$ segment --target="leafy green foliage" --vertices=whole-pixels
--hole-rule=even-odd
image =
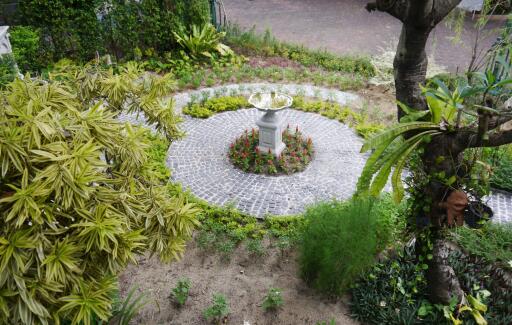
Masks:
[[[344,107],[335,102],[315,100],[308,100],[301,96],[294,96],[292,107],[298,110],[318,113],[328,118],[338,120],[338,121],[355,127],[357,133],[364,138],[367,139],[376,133],[380,132],[384,127],[382,124],[375,122],[369,121],[367,116],[356,112],[348,107]]]
[[[204,100],[200,103],[192,103],[188,105],[183,109],[183,113],[197,118],[207,118],[216,113],[220,112],[237,110],[239,109],[248,107],[249,105],[246,98],[242,96],[227,96],[223,97],[216,97]]]
[[[501,224],[487,223],[483,228],[477,229],[473,229],[465,227],[460,227],[454,230],[451,237],[467,252],[472,255],[480,257],[491,263],[498,263],[505,268],[512,268],[509,262],[512,261],[512,226],[508,224]]]
[[[262,307],[264,311],[276,310],[280,308],[284,303],[281,292],[282,292],[282,290],[278,288],[270,288],[262,303]]]
[[[46,64],[57,61],[62,58],[69,57],[75,59],[89,60],[93,58],[96,52],[103,50],[102,37],[103,34],[99,20],[97,18],[96,13],[102,4],[102,0],[65,0],[56,2],[45,0],[25,0],[20,2],[19,7],[19,17],[22,24],[40,29],[41,33],[40,39],[42,43],[40,47],[44,50],[43,57],[49,59]]]
[[[399,203],[402,199],[404,194],[403,186],[401,182],[402,171],[408,158],[414,150],[424,142],[429,140],[431,136],[440,133],[436,131],[440,128],[436,124],[428,122],[410,122],[398,124],[389,128],[384,132],[378,134],[366,141],[361,149],[361,153],[370,150],[374,150],[364,167],[357,184],[357,195],[368,193],[374,196],[379,195],[386,183],[393,167],[395,167],[392,177],[392,182],[394,193],[394,198]],[[418,133],[402,141],[401,136],[407,132],[414,132]],[[398,144],[392,146],[393,143]]]
[[[34,29],[30,27],[20,26],[15,26],[9,30],[10,40],[12,46],[13,54],[19,69],[23,72],[37,71],[44,66],[44,62],[41,62],[40,38],[40,32],[38,29]]]
[[[0,320],[23,324],[46,323],[56,319],[68,320],[75,324],[89,324],[93,316],[105,321],[111,314],[112,293],[115,289],[114,275],[122,271],[128,263],[136,261],[136,256],[145,252],[158,255],[162,261],[170,261],[179,257],[198,222],[195,215],[200,211],[182,195],[170,196],[166,185],[157,181],[158,176],[149,177],[146,131],[118,121],[116,117],[123,108],[136,112],[143,112],[168,139],[174,139],[180,133],[171,106],[161,104],[160,96],[167,94],[173,83],[169,76],[151,76],[141,73],[133,63],[115,73],[90,64],[85,67],[65,66],[51,73],[48,80],[35,79],[15,80],[2,95],[0,110],[0,211],[4,218],[0,232],[0,285],[5,291],[0,304]]]
[[[377,228],[376,215],[372,213],[372,202],[367,199],[357,199],[347,203],[334,202],[317,204],[306,211],[305,216],[307,223],[305,227],[302,241],[300,245],[300,272],[303,279],[317,289],[327,294],[340,295],[346,291],[354,280],[366,269],[373,264],[377,250]]]
[[[279,56],[294,60],[306,66],[314,66],[321,67],[329,71],[333,71],[350,73],[362,75],[369,78],[375,74],[375,70],[369,58],[363,57],[337,56],[326,51],[311,50],[301,46],[280,42],[273,37],[269,30],[263,35],[256,34],[254,28],[248,31],[243,31],[236,26],[229,26],[227,29],[227,36],[226,41],[231,45],[235,46],[241,50],[249,53],[268,56]]]
[[[116,57],[132,59],[136,57],[136,48],[147,54],[164,52],[176,49],[176,41],[172,32],[176,30],[185,30],[193,24],[202,26],[210,21],[209,0],[175,0],[163,1],[155,0],[129,1],[83,0],[78,1],[70,0],[56,2],[47,0],[22,0],[20,4],[19,17],[22,24],[38,28],[41,32],[42,62],[44,66],[65,57],[70,57],[76,60],[87,61],[94,57],[97,53],[114,53]],[[31,64],[40,61],[34,57]]]
[[[510,304],[505,302],[510,300],[511,291],[507,289],[510,284],[504,285],[496,270],[486,262],[476,260],[456,252],[452,252],[449,257],[449,264],[454,268],[467,298],[468,304],[459,304],[454,300],[452,304],[446,306],[429,304],[428,300],[424,270],[418,265],[413,247],[405,247],[396,257],[375,266],[364,274],[352,289],[352,301],[350,306],[353,317],[360,321],[370,324],[452,324],[452,320],[461,321],[465,324],[476,324],[477,319],[484,319],[490,324],[508,324],[511,320]]]
[[[3,54],[5,55],[0,55],[0,89],[15,79],[17,75],[17,71],[15,67],[16,62],[15,61],[13,56],[9,54]]]
[[[229,152],[229,157],[232,163],[237,167],[247,172],[251,172],[259,174],[267,174],[271,175],[280,174],[290,174],[296,172],[303,171],[312,159],[314,152],[311,138],[304,139],[301,133],[297,126],[294,133],[289,126],[282,132],[282,138],[285,148],[277,158],[270,152],[262,152],[258,149],[259,141],[259,131],[252,129],[250,132],[246,130],[244,134],[238,138],[230,145]]]
[[[136,295],[135,294],[138,288],[134,287],[130,289],[126,297],[118,310],[113,312],[113,315],[109,321],[109,324],[120,325],[128,325],[133,318],[149,301],[146,297],[144,293]]]
[[[263,256],[265,252],[261,239],[250,239],[246,241],[246,250],[253,256],[259,257]]]
[[[179,280],[175,288],[172,289],[171,296],[176,303],[180,306],[184,305],[188,298],[191,285],[190,279],[186,278]]]
[[[230,311],[229,307],[229,303],[227,299],[224,295],[220,294],[214,294],[213,296],[212,305],[211,305],[203,311],[203,315],[206,320],[212,322],[216,324],[221,324],[224,318],[228,315]]]
[[[235,53],[227,46],[220,42],[225,35],[225,32],[218,32],[214,26],[210,24],[205,24],[202,26],[192,25],[190,33],[186,32],[177,33],[173,32],[174,35],[179,45],[183,47],[190,56],[195,59],[205,58],[214,59],[218,56],[231,56]]]
[[[491,149],[486,149],[490,152],[485,162],[487,163],[492,167],[492,171],[490,179],[490,186],[499,189],[507,191],[512,191],[512,146],[504,146],[506,147]]]

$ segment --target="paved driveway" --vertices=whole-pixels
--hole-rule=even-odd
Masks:
[[[255,26],[260,33],[269,27],[278,39],[301,44],[311,48],[324,48],[330,51],[341,54],[378,54],[382,48],[390,48],[395,46],[400,32],[400,22],[387,14],[378,12],[368,13],[364,7],[368,0],[223,0],[229,20],[247,28]],[[473,24],[468,18],[465,23],[461,39],[463,43],[453,44],[451,38],[455,34],[442,23],[436,29],[431,35],[429,47],[429,53],[434,55],[436,62],[452,71],[462,71],[466,69],[471,58],[471,51],[476,34]],[[492,30],[502,25],[502,22],[492,22],[481,36],[481,48],[486,49],[493,43],[496,37]]]

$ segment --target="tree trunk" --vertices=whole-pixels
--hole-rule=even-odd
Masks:
[[[441,207],[446,200],[452,188],[440,179],[433,175],[445,174],[444,179],[448,179],[452,176],[456,175],[461,176],[466,171],[461,171],[456,168],[460,165],[462,157],[462,151],[456,146],[456,135],[444,134],[434,138],[431,143],[427,145],[422,156],[423,167],[426,174],[430,176],[423,190],[425,197],[430,201],[429,210],[426,216],[430,225],[430,234],[429,239],[433,247],[430,252],[427,243],[419,242],[417,246],[418,253],[426,256],[432,253],[432,258],[426,260],[428,267],[426,274],[430,297],[433,303],[449,304],[452,297],[462,298],[463,293],[453,268],[449,265],[447,259],[450,252],[444,233],[442,229],[447,226],[447,219],[446,210]],[[457,186],[457,184],[452,184],[452,186]]]
[[[404,23],[401,33],[399,42],[394,61],[394,75],[397,100],[409,107],[422,110],[427,109],[426,103],[420,87],[425,82],[427,69],[428,61],[425,49],[431,28],[411,26]],[[398,106],[398,120],[403,116],[403,112]]]

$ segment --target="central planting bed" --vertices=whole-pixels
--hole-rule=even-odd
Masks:
[[[236,139],[244,136],[245,130],[257,129],[256,121],[264,114],[255,109],[251,108],[212,114],[207,114],[208,118],[194,118],[186,116],[180,128],[187,134],[184,138],[173,142],[169,149],[167,162],[172,172],[172,180],[180,183],[198,197],[212,204],[219,205],[230,204],[242,211],[263,218],[266,214],[279,215],[297,214],[303,212],[308,205],[324,200],[349,198],[354,191],[357,180],[367,156],[359,153],[363,140],[349,126],[318,114],[289,109],[279,112],[280,119],[291,126],[290,133],[294,133],[296,126],[301,132],[301,137],[314,148],[314,158],[309,154],[302,167],[296,167],[293,174],[269,175],[249,173],[233,165],[230,160],[229,149]],[[293,86],[281,87],[270,85],[245,89],[245,96],[252,92],[262,90],[276,90],[289,95],[300,94],[334,102],[345,105],[358,98],[354,95],[337,91],[317,91],[314,87],[302,86]],[[178,110],[184,107],[190,102],[191,97],[200,95],[201,94],[175,98]],[[220,96],[212,89],[210,94]]]
[[[282,139],[285,147],[278,157],[274,156],[271,151],[263,152],[259,147],[259,131],[252,129],[250,131],[246,130],[243,135],[236,139],[236,141],[230,145],[229,152],[229,158],[234,165],[244,171],[259,174],[275,175],[290,174],[304,170],[307,165],[311,162],[314,153],[312,139],[304,137],[297,126],[293,131],[288,125],[282,133]]]

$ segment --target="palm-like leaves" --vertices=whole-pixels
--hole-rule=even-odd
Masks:
[[[148,165],[146,131],[115,120],[122,109],[141,113],[171,140],[180,135],[177,125],[180,119],[174,114],[172,100],[163,101],[160,97],[169,95],[175,85],[171,77],[144,74],[136,63],[130,63],[117,73],[90,64],[83,68],[58,64],[58,72],[50,73],[49,80],[30,79],[14,81],[1,96],[0,105],[0,212],[3,221],[0,234],[0,323],[43,324],[69,320],[76,324],[88,324],[95,318],[105,320],[110,316],[113,282],[104,274],[116,274],[148,249],[166,261],[179,256],[195,225],[197,209],[181,198],[171,198],[163,184],[155,183],[155,179],[145,179]]]
[[[173,33],[179,45],[181,45],[188,53],[192,58],[198,59],[202,57],[207,58],[213,58],[216,53],[225,56],[232,55],[233,51],[227,46],[221,43],[220,42],[225,35],[225,32],[219,32],[210,24],[206,24],[200,27],[196,25],[192,25],[190,34],[184,31],[180,32],[179,34],[174,32]]]
[[[368,159],[364,167],[357,184],[357,194],[368,193],[375,196],[379,194],[385,186],[391,173],[393,167],[395,167],[392,179],[392,184],[394,191],[394,197],[399,202],[403,196],[403,186],[401,183],[401,175],[407,158],[415,148],[428,138],[439,133],[439,125],[429,122],[412,122],[408,123],[401,123],[377,135],[366,141],[360,152],[365,152],[369,150],[374,150]],[[412,132],[417,133],[405,140],[400,140],[403,134]]]

